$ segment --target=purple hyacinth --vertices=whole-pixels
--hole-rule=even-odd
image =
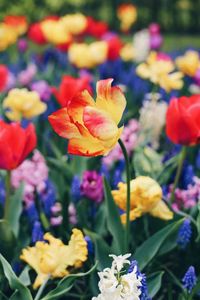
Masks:
[[[85,241],[87,242],[87,246],[88,252],[89,254],[93,254],[94,252],[94,246],[92,241],[90,237],[89,236],[85,236]]]
[[[100,175],[95,171],[85,171],[83,174],[83,176],[81,186],[81,193],[88,198],[97,203],[99,203],[102,201],[103,197],[103,183],[102,176]]]
[[[191,221],[189,219],[185,219],[178,232],[177,241],[177,243],[181,249],[185,249],[189,242],[190,242],[192,234]]]
[[[141,284],[142,284],[140,288],[141,290],[140,300],[150,300],[150,298],[148,296],[148,290],[147,285],[146,276],[145,274],[140,272],[137,261],[136,260],[132,260],[128,270],[128,273],[130,273],[134,270],[135,266],[137,269],[136,273],[138,277],[142,277]]]
[[[39,221],[35,221],[33,225],[32,234],[32,242],[35,243],[38,241],[42,241],[43,239],[44,232],[43,232],[41,224]]]
[[[196,284],[197,280],[196,274],[195,272],[195,268],[192,266],[190,266],[184,276],[182,280],[184,288],[185,288],[190,294],[192,290]]]
[[[70,193],[72,198],[75,202],[79,201],[81,196],[80,187],[80,181],[79,176],[75,175],[72,180]]]

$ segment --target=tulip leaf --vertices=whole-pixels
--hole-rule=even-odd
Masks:
[[[65,277],[60,281],[55,289],[50,291],[47,295],[42,298],[41,300],[52,300],[57,299],[65,294],[73,287],[74,281],[78,278],[86,276],[93,272],[96,268],[98,263],[97,261],[94,266],[87,272],[85,273],[71,274]]]
[[[196,239],[196,242],[199,242],[200,238],[200,204],[197,205],[198,211],[198,213],[196,222],[196,226],[198,235]]]
[[[148,294],[150,297],[154,297],[157,294],[161,287],[162,282],[162,278],[164,274],[164,272],[162,271],[158,272],[156,272],[152,274],[147,277]]]
[[[137,248],[134,257],[138,262],[138,264],[141,270],[145,268],[145,267],[158,253],[161,248],[161,247],[168,237],[172,235],[179,227],[183,221],[185,219],[180,220],[172,223],[168,225],[159,231],[157,232],[148,239],[140,246]]]
[[[113,237],[113,244],[115,245],[115,249],[113,246],[113,251],[115,251],[115,254],[123,254],[124,252],[124,234],[125,236],[124,228],[122,224],[120,219],[119,210],[116,205],[114,201],[112,196],[110,187],[108,182],[106,178],[104,178],[104,191],[105,195],[106,211],[106,216],[108,229],[112,235]]]
[[[97,234],[88,230],[84,229],[84,233],[89,236],[92,240],[95,246],[95,259],[99,262],[98,265],[98,270],[100,270],[100,271],[107,267],[111,264],[111,261],[109,257],[109,254],[113,253],[112,249],[110,248],[100,235]]]
[[[19,230],[20,224],[19,222],[22,211],[22,201],[24,186],[22,183],[19,188],[16,191],[10,198],[9,205],[8,217],[8,221],[11,227],[13,232],[15,235],[15,237],[18,237]]]
[[[0,248],[1,254],[5,256],[7,260],[8,259],[11,259],[13,256],[13,248],[15,247],[16,243],[16,239],[14,234],[9,223],[6,220],[2,219],[0,221]]]
[[[14,290],[15,292],[12,296],[11,300],[18,300],[16,299],[25,300],[33,300],[33,299],[30,292],[26,286],[21,282],[15,274],[10,265],[2,255],[0,253],[0,262],[2,266],[4,273],[4,274],[7,279],[9,283],[10,288]]]

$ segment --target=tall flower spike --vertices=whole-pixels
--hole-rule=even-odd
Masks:
[[[185,249],[189,242],[190,242],[192,234],[191,221],[189,219],[185,219],[178,232],[177,243],[180,247],[180,248]]]
[[[182,280],[184,288],[185,288],[190,294],[192,290],[196,284],[197,280],[196,274],[195,272],[195,268],[192,266],[190,266],[184,276]]]

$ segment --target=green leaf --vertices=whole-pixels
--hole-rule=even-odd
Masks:
[[[84,172],[87,168],[88,158],[86,157],[77,156],[73,156],[71,163],[71,170],[73,174],[78,174],[76,175],[82,176],[83,170]]]
[[[6,277],[9,283],[10,288],[16,291],[12,297],[12,300],[18,300],[16,299],[25,300],[33,300],[33,299],[30,292],[17,277],[12,269],[10,265],[0,253],[0,261],[2,265],[5,277]]]
[[[0,221],[0,251],[7,259],[11,259],[13,256],[13,248],[15,247],[16,243],[16,239],[14,234],[11,228],[9,223],[6,220],[2,219]]]
[[[74,281],[78,278],[86,276],[93,272],[96,268],[98,263],[97,261],[94,266],[87,272],[85,273],[71,274],[65,277],[60,281],[55,289],[51,291],[45,296],[40,300],[52,300],[57,299],[65,294],[73,287]]]
[[[22,183],[19,188],[16,191],[10,198],[9,205],[8,217],[8,221],[15,236],[17,238],[18,236],[20,224],[20,218],[22,211],[22,201],[24,186]]]
[[[104,189],[105,195],[106,211],[106,215],[108,230],[109,230],[113,237],[113,250],[116,252],[112,254],[123,254],[124,252],[124,234],[125,234],[123,226],[120,219],[119,210],[116,205],[114,201],[112,196],[110,187],[105,177],[104,180]]]
[[[164,271],[159,271],[161,272],[156,272],[148,276],[147,279],[148,293],[150,297],[154,297],[160,289],[161,288],[162,278],[164,274]]]
[[[179,220],[168,225],[159,231],[157,232],[148,239],[140,246],[137,248],[134,257],[138,262],[139,266],[141,270],[157,255],[159,250],[168,237],[172,235],[177,229],[180,226],[184,219]]]
[[[178,164],[178,157],[180,156],[175,156],[173,157],[167,161],[166,162],[163,166],[162,169],[157,176],[157,178],[156,178],[160,185],[162,185],[168,182],[172,174],[176,169]]]
[[[32,285],[31,284],[30,277],[29,275],[30,267],[28,266],[27,265],[21,273],[19,277],[19,280],[26,286]]]
[[[95,258],[98,262],[98,270],[100,270],[100,271],[107,267],[111,264],[111,260],[109,256],[109,254],[111,254],[113,253],[111,249],[103,239],[101,236],[95,233],[88,230],[84,229],[84,233],[89,236],[92,240],[95,246]]]

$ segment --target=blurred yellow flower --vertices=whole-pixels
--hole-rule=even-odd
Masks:
[[[6,115],[10,120],[15,121],[19,121],[23,118],[29,119],[39,115],[43,113],[46,109],[47,105],[41,101],[38,93],[34,91],[29,91],[25,88],[21,89],[14,89],[10,90],[7,96],[4,100],[3,103],[3,107],[6,111]]]
[[[169,59],[160,57],[159,56],[156,52],[151,52],[146,62],[139,64],[136,70],[137,75],[144,79],[148,79],[153,83],[158,85],[164,89],[168,92],[169,92],[174,89],[181,89],[183,86],[183,74],[180,72],[172,72],[175,70],[175,66],[173,62]]]
[[[61,278],[69,274],[69,268],[73,267],[78,268],[82,266],[83,262],[87,260],[88,251],[87,248],[87,244],[81,231],[76,228],[72,230],[72,235],[68,245],[63,244],[61,240],[53,237],[50,233],[45,233],[44,238],[47,242],[40,241],[36,243],[34,247],[29,247],[22,250],[22,254],[20,258],[27,263],[37,272],[37,276],[33,286],[35,289],[39,287],[46,280],[50,277],[53,278]]]
[[[124,4],[123,4],[118,7],[117,14],[120,21],[120,27],[122,31],[128,31],[132,25],[136,22],[137,18],[137,8],[132,4],[126,3]]]
[[[12,29],[14,28],[10,26],[3,23],[0,23],[0,51],[4,51],[7,47],[16,42],[17,38],[18,35],[16,30]]]
[[[44,35],[47,41],[54,44],[59,45],[57,44],[62,44],[70,42],[72,38],[71,39],[71,34],[67,30],[65,25],[63,21],[61,19],[59,20],[45,20],[41,22],[41,28]]]
[[[77,14],[70,14],[65,16],[61,18],[61,21],[65,27],[67,31],[71,33],[72,35],[76,35],[80,34],[86,29],[87,25],[87,19],[84,15],[80,13],[75,13]]]
[[[120,52],[120,56],[122,60],[126,62],[131,61],[133,61],[134,57],[134,51],[135,51],[132,43],[128,43],[126,44],[121,48]]]
[[[169,209],[165,203],[162,199],[162,190],[160,186],[156,181],[149,177],[145,176],[140,176],[130,182],[131,186],[131,201],[130,220],[132,221],[146,213],[150,213],[152,216],[160,218],[164,220],[169,220],[173,218],[173,212],[169,210]],[[126,210],[126,201],[127,184],[120,182],[118,185],[118,190],[113,190],[112,193],[115,202],[122,210]],[[124,224],[126,221],[126,213],[123,213],[121,216],[122,223]]]
[[[186,53],[182,56],[177,57],[175,61],[177,66],[180,70],[180,71],[189,76],[193,77],[200,66],[200,60],[199,53],[196,51],[189,50],[191,51],[186,51]]]
[[[80,68],[92,68],[102,63],[106,60],[108,51],[108,46],[106,42],[104,41],[98,41],[92,43],[88,45],[89,44],[79,43],[81,44],[75,43],[73,44],[69,47],[68,52],[69,61],[77,67]]]

